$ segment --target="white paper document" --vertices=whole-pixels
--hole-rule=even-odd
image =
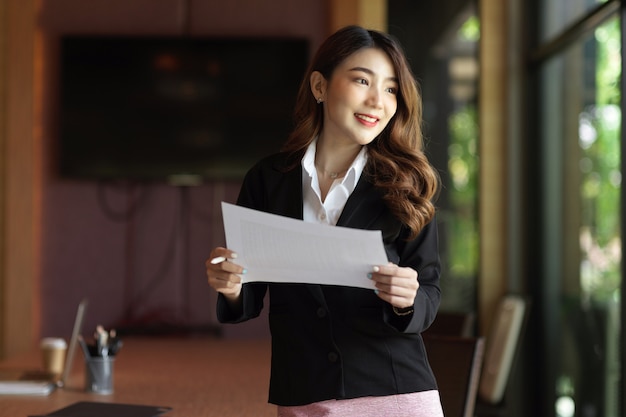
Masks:
[[[375,288],[372,282],[367,276],[375,265],[384,265],[388,262],[380,231],[354,229],[343,227],[322,225],[262,212],[222,202],[222,209],[227,248],[237,253],[236,263],[247,269],[247,273],[241,276],[244,282],[305,283],[349,286],[371,289]]]

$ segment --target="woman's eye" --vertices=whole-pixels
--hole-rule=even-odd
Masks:
[[[360,78],[355,81],[360,84],[367,85],[368,83],[368,81],[367,80],[363,78]]]
[[[387,92],[392,94],[397,95],[398,91],[399,90],[395,87],[388,87],[386,90]]]

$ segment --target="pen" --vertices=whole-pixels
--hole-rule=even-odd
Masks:
[[[97,325],[96,332],[95,336],[97,345],[98,356],[104,357],[108,356],[109,350],[109,332],[105,331],[103,326]]]
[[[213,264],[218,264],[223,262],[227,259],[225,257],[219,256],[210,260],[210,263]]]

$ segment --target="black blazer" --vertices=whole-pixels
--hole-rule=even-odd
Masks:
[[[424,228],[416,239],[407,241],[408,231],[391,213],[381,198],[381,192],[374,187],[364,172],[344,208],[337,225],[362,229],[381,230],[389,261],[416,269],[420,284],[412,315],[396,316],[389,304],[377,297],[372,290],[348,287],[301,284],[279,284],[249,283],[242,286],[243,312],[232,312],[220,293],[217,305],[217,315],[220,322],[236,323],[257,317],[262,309],[265,293],[269,288],[269,323],[272,336],[272,357],[269,402],[280,405],[301,405],[324,400],[408,393],[436,389],[436,383],[429,365],[420,333],[432,323],[440,303],[438,241],[436,224],[434,220]],[[285,171],[287,160],[283,153],[263,159],[249,171],[244,180],[238,200],[238,205],[302,220],[302,167],[298,164],[293,170]]]

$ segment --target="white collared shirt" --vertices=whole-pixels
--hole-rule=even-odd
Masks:
[[[316,139],[309,146],[302,160],[303,208],[303,220],[307,222],[332,225],[336,225],[342,211],[350,195],[354,190],[362,173],[367,161],[367,150],[364,145],[361,150],[354,160],[343,178],[338,178],[334,180],[328,192],[324,202],[322,202],[317,171],[315,167]]]

